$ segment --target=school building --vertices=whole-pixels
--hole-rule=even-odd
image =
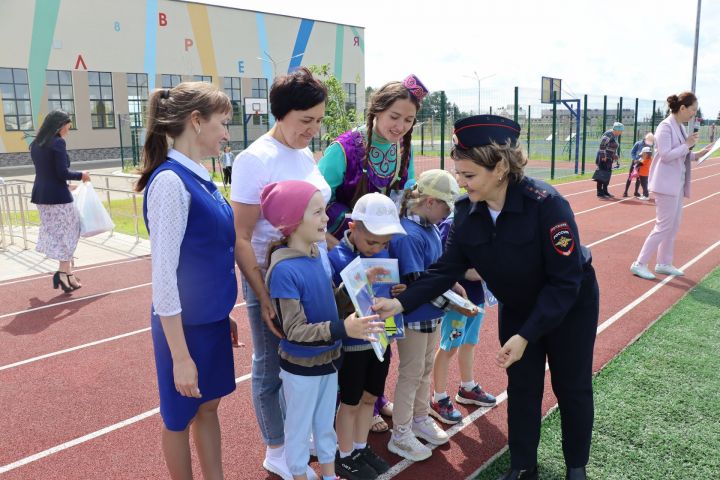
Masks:
[[[344,84],[348,105],[362,111],[365,102],[364,31],[362,27],[175,0],[1,0],[0,33],[0,166],[31,164],[28,147],[47,112],[54,109],[66,110],[73,117],[73,129],[66,139],[71,161],[122,157],[119,149],[142,141],[148,95],[154,88],[170,88],[183,81],[208,81],[223,89],[232,100],[234,110],[230,130],[233,148],[241,148],[246,132],[249,141],[266,132],[273,120],[266,114],[268,91],[274,77],[304,66],[330,64],[330,71]]]

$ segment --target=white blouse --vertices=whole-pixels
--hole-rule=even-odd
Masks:
[[[147,214],[151,245],[152,281],[152,300],[155,313],[161,316],[170,316],[179,314],[181,310],[177,280],[177,269],[179,264],[180,250],[188,220],[191,197],[179,176],[170,170],[158,173],[147,190]],[[173,149],[169,149],[168,156],[205,180],[210,181],[210,175],[206,168]]]

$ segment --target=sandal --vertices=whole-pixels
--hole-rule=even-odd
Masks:
[[[381,414],[387,417],[392,417],[393,413],[393,409],[394,405],[393,402],[388,401],[380,410]]]
[[[381,415],[375,415],[372,420],[370,431],[374,433],[382,433],[388,431],[389,427]]]
[[[73,289],[76,290],[82,287],[82,285],[80,282],[79,278],[75,277],[74,274],[67,274],[68,280],[68,282]]]

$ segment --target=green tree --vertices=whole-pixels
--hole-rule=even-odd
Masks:
[[[341,134],[353,128],[357,122],[356,113],[354,109],[347,110],[346,105],[347,98],[341,82],[332,74],[329,63],[322,65],[314,65],[309,67],[310,71],[317,75],[327,88],[328,92],[328,97],[326,103],[325,115],[323,119],[323,125],[326,131],[321,138],[326,141],[332,141]]]

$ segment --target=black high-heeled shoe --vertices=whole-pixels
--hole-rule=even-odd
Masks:
[[[53,277],[53,288],[57,290],[59,286],[65,293],[69,293],[74,290],[72,286],[70,286],[69,281],[66,273],[57,271]],[[61,273],[66,275],[65,281],[61,277]]]
[[[82,285],[80,282],[79,278],[75,277],[74,274],[67,274],[68,283],[73,290],[81,289]],[[70,279],[71,276],[74,280],[75,278],[75,283],[73,283]]]

